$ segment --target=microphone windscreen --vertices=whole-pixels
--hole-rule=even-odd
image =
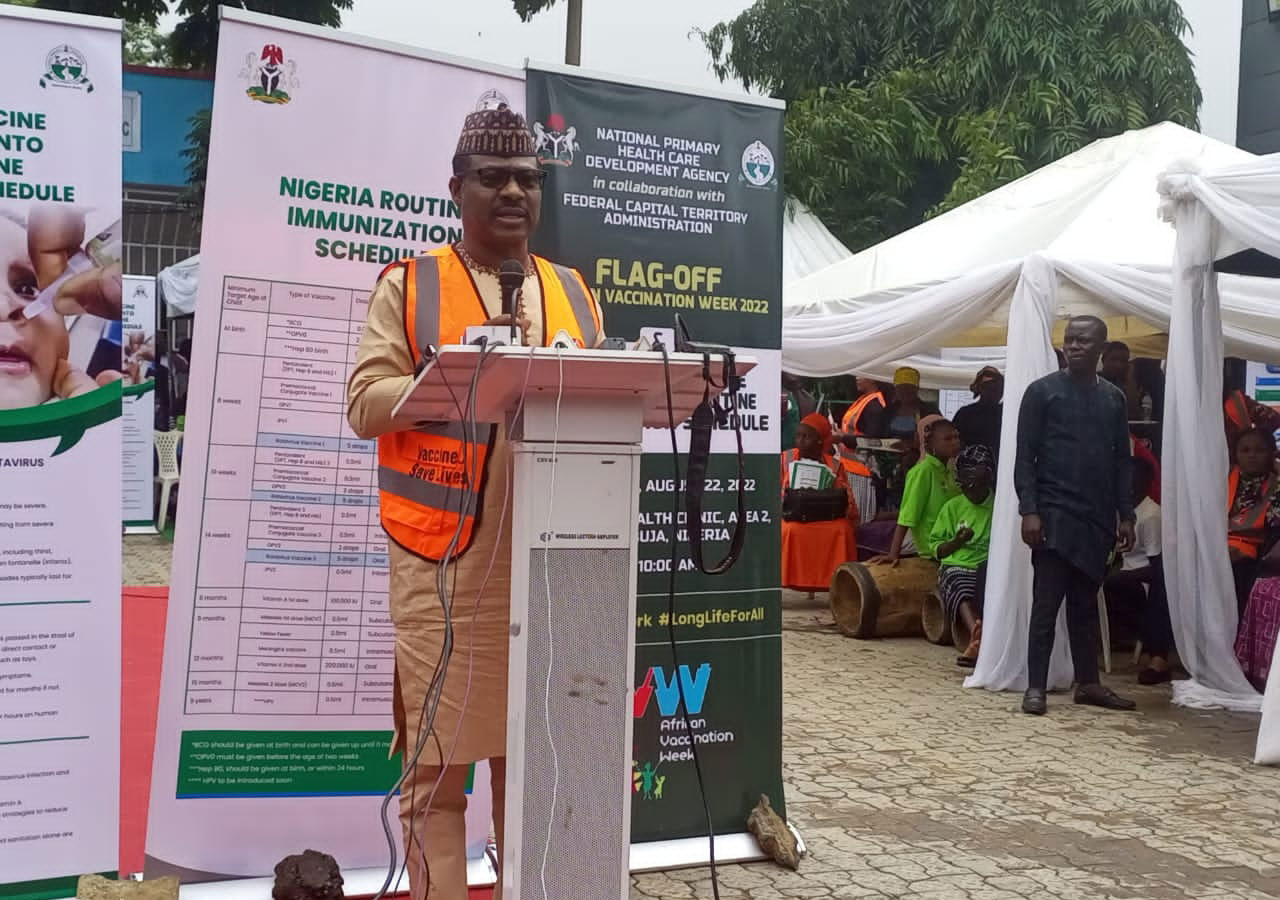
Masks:
[[[515,259],[508,259],[500,265],[499,283],[505,288],[518,288],[523,284],[525,277],[525,266],[519,261]]]

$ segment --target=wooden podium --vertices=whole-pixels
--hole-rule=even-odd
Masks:
[[[486,353],[473,344],[441,347],[397,405],[394,417],[407,428],[458,421],[476,377],[474,410],[477,423],[506,423],[514,464],[505,841],[499,896],[504,900],[624,900],[628,898],[638,503],[643,428],[668,428],[668,405],[660,352],[500,346]],[[701,354],[671,353],[668,358],[675,423],[682,423],[704,397],[704,359]],[[734,357],[739,376],[756,366],[752,357]],[[719,381],[720,363],[713,357],[712,370]]]

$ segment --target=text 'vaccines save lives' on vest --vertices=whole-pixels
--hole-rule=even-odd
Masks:
[[[391,538],[404,548],[433,562],[445,559],[457,534],[456,557],[469,548],[487,475],[486,465],[495,432],[494,425],[481,425],[470,435],[461,421],[427,425],[414,430],[391,433],[378,438],[381,523]],[[423,257],[394,264],[405,269],[405,299],[404,324],[415,367],[420,364],[422,348],[461,343],[467,327],[483,324],[489,318],[471,274],[452,247],[443,247]],[[534,256],[536,272],[541,286],[544,342],[550,343],[562,330],[583,346],[594,346],[600,331],[600,317],[594,299],[579,274],[574,270]]]

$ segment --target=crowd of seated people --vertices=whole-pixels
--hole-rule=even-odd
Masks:
[[[961,621],[972,640],[959,649],[958,666],[973,667],[978,655],[994,499],[1004,381],[997,369],[981,369],[971,387],[975,401],[948,420],[919,395],[919,373],[900,368],[892,386],[859,377],[856,397],[844,413],[837,430],[823,413],[809,413],[796,428],[795,448],[784,453],[783,571],[785,585],[811,593],[825,590],[836,568],[862,554],[869,565],[896,565],[903,556],[918,556],[938,563],[937,590],[947,617]],[[1229,363],[1224,388],[1224,429],[1232,452],[1228,494],[1228,545],[1240,618],[1235,650],[1246,675],[1261,689],[1266,680],[1280,626],[1280,470],[1276,442],[1280,413],[1249,398]],[[1136,543],[1130,551],[1117,553],[1104,587],[1110,607],[1135,611],[1142,658],[1137,681],[1148,686],[1170,681],[1175,644],[1163,574],[1159,460],[1136,427],[1158,421],[1163,404],[1163,380],[1133,369],[1143,360],[1131,360],[1125,344],[1108,344],[1099,374],[1125,391],[1135,424],[1131,439]],[[831,474],[824,492],[788,490],[789,465],[797,460],[820,462]],[[881,438],[898,442],[880,450],[859,447],[858,438]]]

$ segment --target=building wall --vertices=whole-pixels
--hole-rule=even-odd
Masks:
[[[211,75],[179,70],[126,66],[123,76],[123,88],[126,93],[135,92],[139,95],[140,129],[140,145],[136,152],[124,152],[124,182],[154,186],[184,187],[187,181],[182,151],[186,148],[190,117],[200,110],[212,107],[213,80]]]
[[[1273,21],[1268,18],[1269,0],[1244,0],[1244,18],[1242,32],[1237,143],[1242,148],[1258,154],[1280,152],[1280,20]]]
[[[1237,137],[1237,103],[1239,91],[1241,36],[1241,0],[1179,0],[1191,30],[1183,39],[1192,54],[1196,77],[1203,96],[1199,113],[1200,131],[1208,137],[1227,144],[1235,144]]]
[[[125,260],[126,273],[134,275],[151,275],[198,252],[198,236],[192,212],[181,200],[187,183],[185,151],[191,116],[212,105],[213,81],[210,75],[185,71],[125,65],[123,80],[125,103],[123,170],[125,186],[124,206]]]

